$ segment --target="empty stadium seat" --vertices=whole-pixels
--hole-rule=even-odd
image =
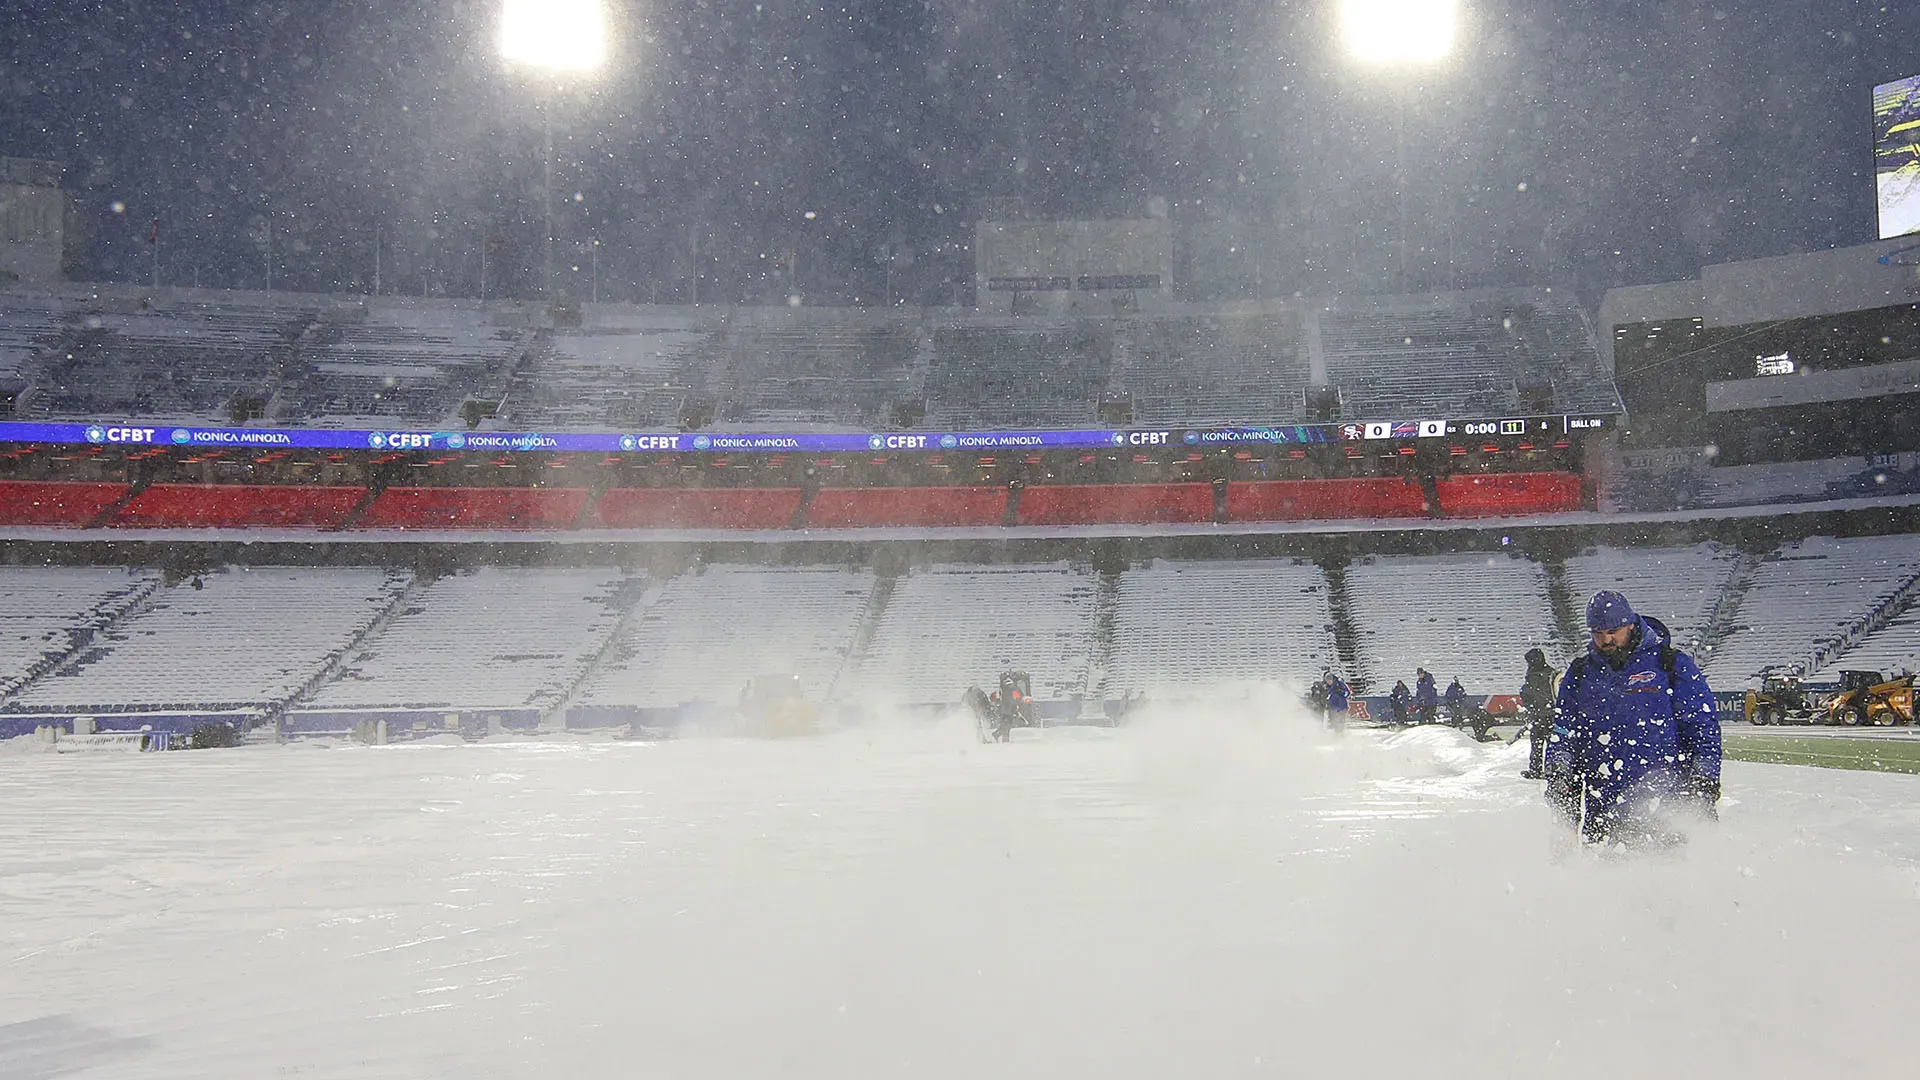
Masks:
[[[651,488],[616,488],[606,491],[593,511],[591,522],[595,528],[681,528],[774,529],[787,527],[800,505],[801,491],[796,488],[764,489],[730,488],[682,489]]]
[[[120,510],[109,524],[118,527],[177,528],[260,527],[297,528],[330,528],[338,525],[366,493],[365,488],[342,486],[293,486],[153,484]]]
[[[1231,521],[1276,521],[1324,519],[1397,518],[1425,516],[1426,503],[1418,486],[1404,478],[1388,478],[1303,481],[1265,481],[1229,483],[1227,494],[1227,512]]]
[[[1712,543],[1688,547],[1663,547],[1599,548],[1564,560],[1564,580],[1580,605],[1599,590],[1610,589],[1626,592],[1636,610],[1660,618],[1682,648],[1693,648],[1710,627],[1715,610],[1740,564],[1736,552]]]
[[[821,528],[846,528],[882,526],[1000,525],[1003,520],[1008,492],[1002,487],[936,487],[932,488],[829,488],[820,490],[808,507],[807,524]]]
[[[1416,666],[1425,666],[1443,686],[1457,676],[1470,694],[1512,692],[1525,681],[1525,651],[1539,646],[1560,663],[1560,650],[1545,566],[1508,554],[1466,553],[1431,556],[1366,556],[1348,565],[1345,574],[1348,613],[1356,633],[1358,673],[1369,694],[1385,694],[1397,679],[1414,686]]]
[[[1580,510],[1582,504],[1582,483],[1579,475],[1568,473],[1514,473],[1451,476],[1440,480],[1438,486],[1442,513],[1449,517],[1517,516]]]
[[[255,709],[286,701],[314,679],[400,595],[410,578],[404,572],[367,567],[235,567],[206,573],[159,591],[148,605],[101,629],[73,665],[52,671],[9,702],[9,709],[20,711],[116,711]]]
[[[1198,483],[1166,484],[1058,485],[1028,487],[1021,495],[1017,520],[1020,525],[1070,525],[1115,523],[1164,523],[1209,522],[1213,520],[1213,494],[1211,485]]]
[[[667,580],[649,605],[628,624],[605,663],[590,676],[575,700],[584,706],[670,707],[693,701],[735,705],[749,681],[761,676],[792,676],[808,700],[825,700],[846,663],[874,589],[875,577],[870,570],[842,568],[779,568],[722,565]]]
[[[103,628],[160,587],[160,572],[117,568],[75,568],[34,566],[0,568],[0,684],[1,696],[50,669],[74,649],[84,646]]]
[[[368,529],[558,529],[569,527],[588,502],[589,491],[576,488],[389,487],[376,498],[357,527]]]
[[[419,589],[404,609],[348,656],[337,678],[317,690],[306,703],[314,709],[554,707],[585,672],[629,606],[626,577],[615,570],[504,567],[481,567],[443,577]]]
[[[1018,667],[1031,675],[1036,696],[1059,701],[1084,693],[1097,650],[1096,576],[1089,568],[1060,563],[1017,566],[942,565],[920,568],[897,580],[854,679],[856,688],[879,699],[921,704],[956,703],[968,684],[990,685],[1000,671]]]
[[[1326,575],[1319,566],[1290,559],[1212,561],[1158,561],[1122,572],[1117,583],[1111,657],[1100,690],[1110,699],[1136,693],[1164,694],[1238,680],[1291,680],[1304,684],[1338,663]]]
[[[129,489],[127,484],[21,481],[0,481],[0,525],[83,527],[118,500]]]

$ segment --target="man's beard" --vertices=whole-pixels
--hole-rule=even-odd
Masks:
[[[1611,666],[1618,669],[1631,654],[1634,647],[1634,641],[1630,636],[1627,640],[1617,645],[1597,643],[1596,647],[1602,656]]]

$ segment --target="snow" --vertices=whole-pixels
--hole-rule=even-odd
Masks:
[[[1920,778],[1729,764],[1723,821],[1675,861],[1552,863],[1537,790],[1516,778],[1524,748],[1475,745],[1449,730],[1354,734],[1338,744],[1258,698],[1163,715],[1119,731],[1057,729],[1004,746],[980,747],[962,724],[876,726],[803,741],[690,740],[653,744],[559,740],[372,748],[285,747],[79,758],[1,749],[0,872],[0,1075],[40,1077],[851,1076],[1725,1076],[1910,1076],[1910,1036],[1876,1004],[1906,1000],[1918,950],[1901,927],[1920,907]]]

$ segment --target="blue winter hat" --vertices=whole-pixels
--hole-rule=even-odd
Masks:
[[[1590,631],[1612,630],[1634,623],[1638,618],[1626,598],[1618,591],[1604,590],[1595,594],[1587,608],[1587,625]]]

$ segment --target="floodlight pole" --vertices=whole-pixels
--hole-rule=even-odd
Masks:
[[[543,262],[543,295],[550,305],[554,299],[555,236],[553,195],[555,164],[553,124],[554,93],[550,86],[543,105],[545,162],[543,192],[545,232]]]
[[[1395,159],[1398,206],[1398,292],[1407,292],[1409,277],[1408,270],[1409,224],[1410,220],[1408,182],[1406,162],[1406,113],[1409,97],[1403,84],[1396,82],[1395,98]]]

